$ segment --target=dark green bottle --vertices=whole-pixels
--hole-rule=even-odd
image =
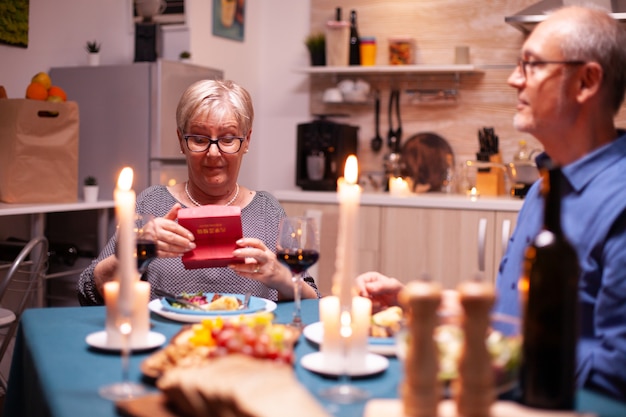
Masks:
[[[575,406],[575,390],[576,348],[579,332],[578,299],[578,281],[580,270],[576,252],[564,235],[561,226],[561,187],[563,180],[560,168],[552,168],[542,172],[542,193],[545,202],[543,228],[526,251],[523,273],[520,283],[520,290],[524,311],[522,365],[520,376],[522,403],[530,407],[559,410],[572,410]]]

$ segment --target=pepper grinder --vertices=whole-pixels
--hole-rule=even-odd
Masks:
[[[465,417],[482,417],[490,415],[489,410],[495,399],[494,378],[491,366],[491,358],[486,346],[485,340],[490,323],[490,311],[495,300],[495,292],[492,285],[486,282],[478,280],[472,280],[459,283],[458,290],[461,304],[465,312],[462,325],[465,341],[459,364],[459,377],[456,381],[455,397],[458,415]]]
[[[437,378],[438,368],[437,350],[433,337],[433,333],[437,323],[437,310],[441,301],[441,287],[435,283],[423,280],[409,282],[399,295],[399,302],[406,312],[408,341],[405,362],[405,377],[401,387],[401,393],[404,409],[404,415],[408,417],[429,417],[436,416],[442,388]]]

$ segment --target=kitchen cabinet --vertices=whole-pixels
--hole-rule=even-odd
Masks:
[[[495,280],[500,260],[513,229],[517,213],[482,210],[471,210],[427,208],[388,207],[382,210],[381,229],[381,272],[405,282],[426,276],[440,283],[446,288],[454,288],[460,281],[472,278],[478,273],[483,274],[484,278],[491,281]]]
[[[357,273],[375,270],[406,282],[428,275],[432,279],[439,282],[446,288],[454,288],[460,281],[474,277],[481,269],[485,278],[491,281],[495,280],[499,264],[515,224],[518,209],[510,207],[515,201],[504,200],[500,207],[496,199],[492,209],[484,200],[481,207],[464,208],[454,207],[450,199],[435,200],[435,204],[426,199],[417,202],[423,206],[410,206],[411,200],[391,199],[387,197],[392,204],[402,200],[405,205],[383,204],[361,204]],[[335,268],[335,256],[339,206],[335,203],[289,201],[289,197],[281,200],[279,192],[278,198],[289,215],[303,215],[309,210],[322,212],[320,243],[319,275],[315,277],[323,295],[329,294],[332,287],[332,278]]]

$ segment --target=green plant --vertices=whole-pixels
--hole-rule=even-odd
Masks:
[[[96,177],[92,176],[87,176],[84,180],[84,185],[87,186],[93,186],[97,185],[97,181]]]
[[[187,59],[191,58],[191,53],[188,51],[183,51],[179,54],[179,58],[182,59]]]
[[[310,35],[305,39],[305,44],[310,53],[315,53],[325,51],[325,34],[321,33],[314,33]]]
[[[101,44],[94,40],[95,41],[88,41],[86,44],[85,48],[87,52],[92,53],[98,53],[100,50]]]

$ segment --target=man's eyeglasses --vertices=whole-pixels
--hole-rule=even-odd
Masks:
[[[216,139],[201,135],[195,135],[190,134],[182,136],[186,142],[187,148],[192,152],[204,152],[208,150],[212,144],[216,144],[220,152],[227,154],[235,154],[241,149],[241,145],[245,138],[237,136],[229,136],[219,137]]]
[[[575,65],[582,65],[587,63],[586,61],[576,60],[554,61],[546,60],[526,61],[528,60],[519,59],[517,64],[523,74],[524,78],[527,78],[528,68],[529,66],[531,69],[531,73],[533,67],[537,66],[549,64]]]

